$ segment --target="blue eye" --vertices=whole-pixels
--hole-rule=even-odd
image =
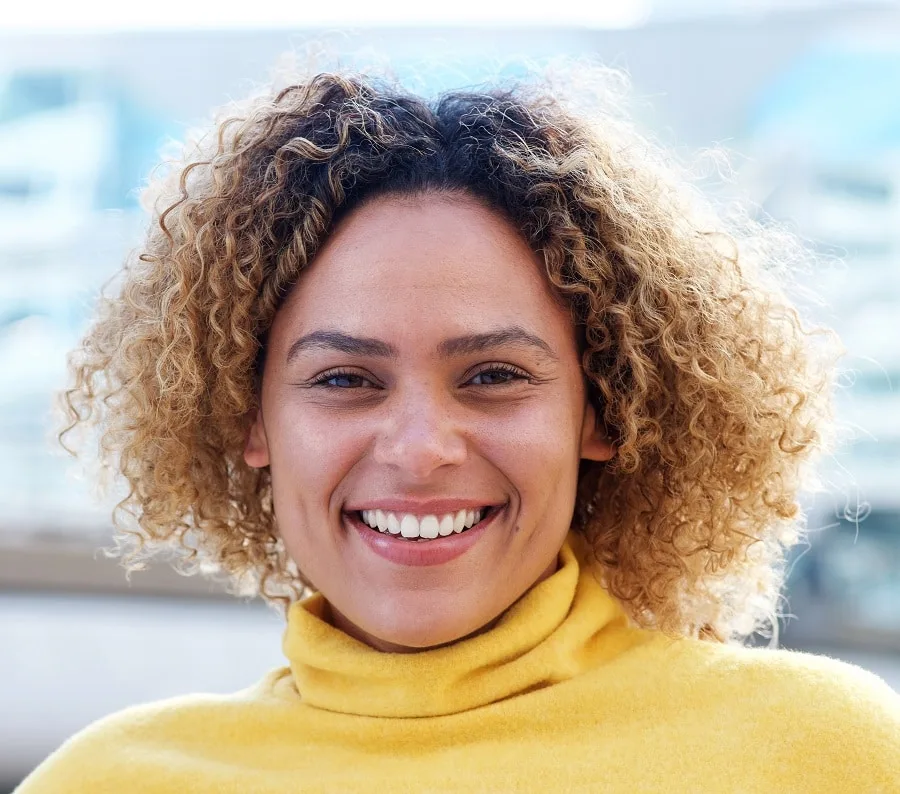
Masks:
[[[323,386],[330,388],[341,389],[348,389],[359,388],[365,385],[374,386],[372,382],[361,375],[350,372],[334,372],[330,373],[326,373],[312,385]]]
[[[481,386],[503,385],[511,383],[516,380],[521,380],[529,378],[525,373],[511,366],[494,366],[478,373],[471,379],[470,383]],[[481,382],[477,382],[480,378]]]

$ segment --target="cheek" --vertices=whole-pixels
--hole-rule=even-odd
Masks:
[[[295,513],[299,510],[326,510],[330,508],[337,488],[353,466],[364,454],[367,441],[358,424],[320,411],[301,410],[287,402],[274,407],[274,423],[267,418],[266,428],[272,462],[273,488],[277,510]]]
[[[565,399],[542,399],[511,406],[506,410],[478,424],[474,436],[479,452],[503,473],[526,500],[537,499],[542,502],[552,499],[555,492],[576,476],[579,459],[580,426],[575,423],[572,410]]]

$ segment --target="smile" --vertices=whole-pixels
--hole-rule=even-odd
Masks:
[[[343,513],[348,527],[370,552],[394,564],[405,566],[439,566],[450,562],[466,554],[484,538],[492,535],[491,530],[506,514],[508,503],[465,509],[445,514],[437,512],[423,515],[379,509],[352,510]],[[441,535],[441,528],[450,530],[449,535]],[[383,530],[379,528],[379,519],[386,526]],[[401,530],[392,534],[390,527]],[[457,532],[457,522],[462,525]]]
[[[362,522],[369,527],[384,534],[398,536],[408,540],[429,540],[463,533],[479,523],[491,509],[490,507],[479,507],[440,515],[429,515],[419,516],[409,513],[397,513],[379,510],[359,510],[357,514]]]

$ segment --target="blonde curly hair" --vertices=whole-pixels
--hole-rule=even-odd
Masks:
[[[282,301],[340,217],[372,196],[440,191],[472,194],[507,217],[544,261],[549,282],[569,308],[580,337],[588,391],[618,451],[610,463],[582,463],[573,526],[589,539],[603,584],[639,626],[722,642],[744,642],[753,633],[775,632],[787,550],[803,537],[798,492],[812,482],[812,461],[831,441],[831,396],[836,346],[828,331],[807,328],[782,286],[785,266],[799,249],[788,236],[742,217],[728,217],[700,195],[667,150],[643,137],[629,120],[616,73],[584,62],[482,90],[448,92],[431,101],[409,93],[393,80],[347,69],[316,73],[233,107],[152,184],[153,219],[141,248],[124,264],[117,295],[102,298],[97,319],[69,360],[72,383],[64,395],[66,430],[96,428],[104,468],[124,478],[129,490],[114,512],[119,552],[132,567],[162,548],[177,548],[185,570],[215,569],[246,591],[286,605],[310,587],[278,538],[268,471],[248,467],[241,456],[257,404],[268,330]]]

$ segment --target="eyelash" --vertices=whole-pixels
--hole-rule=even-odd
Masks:
[[[477,386],[508,385],[517,380],[531,380],[530,376],[520,369],[509,364],[497,363],[488,366],[472,375],[470,380],[485,374],[500,372],[515,376],[496,384],[474,384]],[[356,377],[363,381],[373,382],[356,372],[343,369],[337,369],[323,373],[308,385],[334,389],[349,389],[354,387],[328,385],[329,380],[342,377],[351,378]]]

